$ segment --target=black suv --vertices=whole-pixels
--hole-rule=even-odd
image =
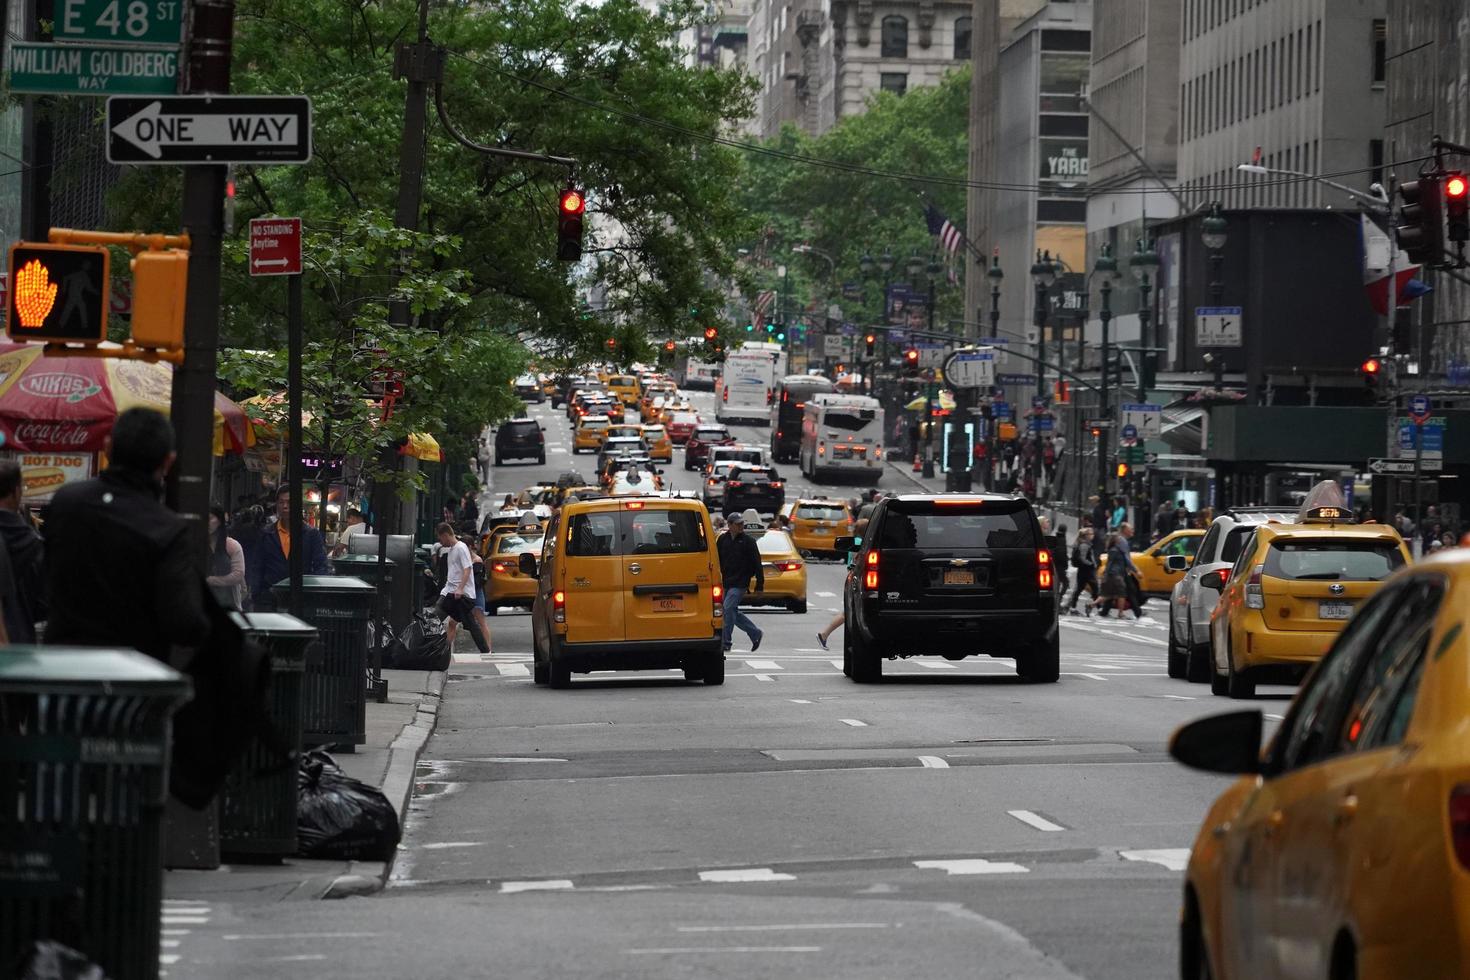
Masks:
[[[774,515],[784,506],[784,484],[779,474],[773,468],[757,466],[737,466],[730,471],[725,483],[723,506],[727,512],[741,512],[753,507],[758,513]]]
[[[544,435],[538,422],[528,417],[505,422],[496,430],[494,465],[502,465],[506,459],[517,458],[535,458],[539,464],[544,464],[546,460]]]
[[[861,683],[881,680],[883,658],[939,655],[952,660],[976,654],[1015,659],[1019,676],[1030,681],[1055,682],[1059,677],[1059,639],[1055,568],[1029,501],[1000,494],[915,494],[887,497],[878,502],[859,546],[848,536],[834,541],[839,550],[856,552],[844,589],[844,673]]]

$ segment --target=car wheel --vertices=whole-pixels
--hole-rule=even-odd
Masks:
[[[850,638],[851,634],[844,624],[843,631],[843,641],[842,645],[843,659],[843,672],[844,676],[851,678],[852,674],[852,650]]]
[[[1196,644],[1190,643],[1187,648],[1186,675],[1187,680],[1192,683],[1205,683],[1211,679],[1212,671],[1210,660],[1210,648],[1208,644]],[[1190,634],[1192,638],[1192,626]]]
[[[1227,693],[1227,677],[1219,670],[1214,652],[1214,639],[1212,630],[1210,642],[1205,646],[1208,653],[1208,659],[1209,675],[1212,695],[1224,697]]]
[[[1254,697],[1256,685],[1246,670],[1237,670],[1234,663],[1232,654],[1227,644],[1227,658],[1226,693],[1232,699],[1246,699]]]
[[[862,640],[850,626],[846,624],[844,631],[851,649],[850,659],[851,669],[849,676],[857,683],[876,683],[882,681],[883,664],[880,652],[875,646]]]
[[[1058,630],[1048,639],[1044,638],[1036,642],[1030,651],[1017,659],[1017,673],[1024,680],[1035,683],[1050,683],[1057,682],[1060,676],[1059,639],[1060,631]]]
[[[1169,621],[1169,626],[1167,650],[1167,676],[1172,679],[1181,679],[1185,677],[1187,670],[1188,651],[1182,647],[1176,636],[1173,616],[1171,615]]]
[[[487,603],[485,609],[485,614],[488,616],[496,616],[498,612],[498,605]]]
[[[545,660],[545,656],[540,643],[536,639],[535,629],[533,624],[532,632],[533,650],[533,683],[537,685],[546,685],[549,680],[549,666]]]
[[[544,453],[537,456],[537,461],[539,465],[545,465],[546,461],[546,457]]]
[[[548,666],[548,685],[554,689],[565,689],[570,686],[571,678],[570,667],[558,657],[558,644],[554,638],[549,641],[547,654]]]
[[[723,685],[725,678],[725,659],[723,654],[715,654],[708,662],[702,674],[705,684],[709,686],[718,686]]]
[[[798,601],[793,601],[788,604],[788,609],[795,614],[806,614],[808,607],[807,601],[803,599]]]
[[[494,459],[494,465],[498,467],[503,465],[504,461],[503,457],[497,453]]]
[[[683,674],[686,681],[692,683],[702,681],[705,675],[703,670],[696,666],[691,665],[683,667]]]

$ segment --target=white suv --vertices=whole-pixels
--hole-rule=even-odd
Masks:
[[[1191,566],[1186,556],[1170,556],[1165,559],[1167,569],[1186,572],[1172,590],[1169,613],[1168,674],[1170,678],[1185,678],[1194,683],[1208,682],[1212,671],[1210,655],[1210,616],[1218,602],[1223,584],[1222,577],[1235,563],[1245,540],[1256,526],[1266,523],[1296,523],[1296,512],[1279,506],[1235,508],[1216,518],[1203,538]]]

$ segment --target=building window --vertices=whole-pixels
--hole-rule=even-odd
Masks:
[[[953,59],[958,60],[967,60],[971,58],[972,17],[965,16],[956,19],[954,29],[954,40]]]
[[[1380,139],[1371,139],[1369,145],[1370,182],[1382,184],[1383,180],[1384,148],[1384,141]]]
[[[908,42],[908,24],[907,19],[901,16],[886,16],[881,23],[881,57],[888,58],[906,58]]]
[[[1372,23],[1373,35],[1372,66],[1372,82],[1376,85],[1384,84],[1386,80],[1386,48],[1387,44],[1385,19],[1374,19]]]
[[[880,90],[890,92],[901,97],[906,91],[907,73],[880,73]]]

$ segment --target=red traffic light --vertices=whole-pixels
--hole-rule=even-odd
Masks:
[[[570,214],[582,214],[585,209],[585,201],[581,193],[574,189],[568,188],[561,193],[559,206],[561,211]]]
[[[605,343],[608,350],[614,350],[617,346],[617,342],[615,338],[608,338]]]
[[[907,362],[911,364],[917,364],[919,357],[918,349],[910,348],[906,350],[904,355]]]
[[[1465,198],[1470,188],[1470,184],[1463,175],[1456,174],[1449,176],[1444,185],[1446,198],[1452,200]]]
[[[1367,376],[1376,376],[1381,372],[1382,366],[1381,361],[1376,358],[1369,358],[1364,361],[1360,367],[1360,371]]]
[[[707,327],[704,332],[704,336],[707,341],[711,341],[715,339],[717,335],[717,330],[713,327]]]
[[[876,335],[872,333],[868,333],[865,337],[865,343],[870,346],[876,343]]]
[[[675,351],[676,347],[676,343],[672,340],[667,340],[664,345],[664,349],[669,352]]]
[[[1102,431],[1101,427],[1095,426],[1091,428],[1090,433],[1094,439],[1100,439],[1102,435]]]

